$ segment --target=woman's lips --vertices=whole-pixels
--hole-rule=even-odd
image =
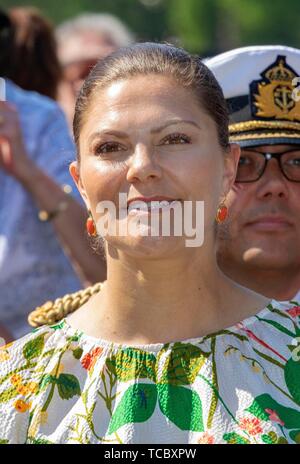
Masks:
[[[144,202],[146,203],[154,201],[166,201],[170,202],[171,201],[175,201],[176,199],[170,197],[164,196],[160,196],[156,195],[158,196],[147,197],[143,196],[139,196],[132,198],[127,202],[127,206],[128,206],[134,202]]]
[[[175,200],[158,200],[144,201],[140,201],[136,200],[131,202],[128,206],[128,215],[137,214],[148,214],[164,212],[169,210],[177,204],[180,200]]]

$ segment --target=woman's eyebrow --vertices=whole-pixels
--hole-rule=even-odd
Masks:
[[[116,137],[126,139],[124,138],[129,138],[129,135],[124,132],[118,131],[116,130],[104,129],[96,132],[91,135],[88,140],[88,143],[91,143],[102,135],[112,135]],[[188,120],[181,120],[175,119],[177,120],[171,120],[160,126],[151,130],[151,134],[156,134],[160,132],[164,129],[172,125],[181,124],[189,124],[201,130],[201,128],[196,122]]]
[[[185,120],[181,120],[175,119],[177,120],[172,120],[168,121],[164,124],[161,126],[151,130],[151,133],[154,134],[161,132],[164,129],[170,126],[170,125],[181,124],[188,124],[192,125],[197,128],[201,130],[201,128],[195,121]]]
[[[105,130],[98,131],[92,134],[88,139],[88,143],[91,143],[93,140],[98,138],[102,136],[103,135],[112,135],[116,137],[126,139],[124,138],[129,138],[128,134],[125,133],[120,131],[107,129],[108,130],[104,129]]]

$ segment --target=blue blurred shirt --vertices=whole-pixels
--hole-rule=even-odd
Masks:
[[[0,322],[10,330],[16,339],[28,332],[29,327],[27,321],[28,313],[48,299],[52,300],[69,292],[75,291],[83,287],[80,282],[56,237],[52,224],[40,222],[38,218],[38,210],[33,200],[20,183],[0,169]],[[25,92],[7,80],[6,85],[6,100],[17,107],[27,153],[31,159],[59,184],[68,184],[72,186],[75,197],[82,202],[68,170],[69,163],[74,159],[75,149],[62,111],[55,102],[34,92]]]

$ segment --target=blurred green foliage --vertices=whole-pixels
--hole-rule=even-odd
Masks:
[[[138,40],[168,40],[184,46],[191,51],[200,53],[204,55],[215,53],[239,46],[261,44],[282,44],[300,47],[300,0],[152,0],[65,0],[61,2],[57,0],[33,0],[26,2],[19,0],[1,0],[1,7],[24,6],[29,4],[37,7],[56,24],[82,12],[107,12],[117,15],[133,30]]]
[[[300,48],[300,0],[294,0],[174,0],[170,0],[168,12],[169,24],[172,28],[183,41],[186,47],[195,52],[212,53],[223,51],[240,46],[251,45],[283,44]]]

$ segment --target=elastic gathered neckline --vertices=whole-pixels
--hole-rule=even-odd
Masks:
[[[214,336],[220,336],[229,331],[240,331],[242,327],[246,328],[258,321],[258,318],[262,318],[271,312],[268,306],[277,307],[275,308],[280,309],[281,303],[276,300],[271,299],[268,304],[254,315],[250,316],[239,322],[229,327],[224,328],[217,332],[197,337],[166,342],[161,342],[146,344],[136,344],[122,343],[111,341],[105,339],[92,336],[85,333],[79,329],[73,328],[65,318],[61,320],[62,329],[66,335],[73,336],[80,336],[80,340],[85,343],[87,343],[104,348],[117,349],[123,349],[134,348],[151,352],[157,352],[167,345],[173,345],[177,343],[184,344],[197,344],[203,342],[203,340]]]

